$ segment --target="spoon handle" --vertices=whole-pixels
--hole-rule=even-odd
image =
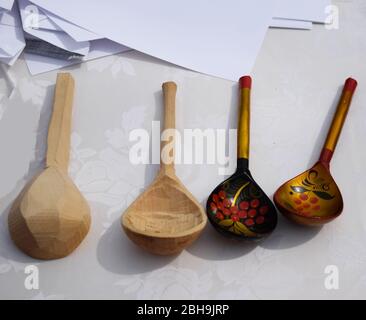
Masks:
[[[47,144],[46,167],[55,166],[65,171],[68,171],[71,126],[72,106],[74,91],[74,80],[70,73],[58,73],[57,78],[54,98],[53,111],[49,127]]]
[[[175,137],[175,100],[176,96],[177,86],[174,82],[166,82],[162,85],[164,100],[164,129],[162,135],[161,147],[160,170],[166,173],[174,173]]]
[[[248,167],[249,152],[250,136],[250,99],[251,83],[252,81],[250,76],[244,76],[239,79],[240,93],[240,110],[238,128],[238,142],[237,149],[238,165],[240,164],[241,166]]]
[[[350,106],[352,100],[353,94],[357,86],[357,81],[349,77],[345,82],[345,83],[341,97],[338,104],[336,112],[333,118],[332,123],[322,150],[319,161],[323,163],[328,166],[330,162],[332,157],[342,129]]]

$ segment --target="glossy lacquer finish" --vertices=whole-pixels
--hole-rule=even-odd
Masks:
[[[341,193],[330,172],[330,163],[348,111],[357,83],[354,79],[350,78],[346,80],[340,100],[325,142],[318,161],[313,167],[283,184],[276,192],[274,196],[274,200],[277,207],[286,217],[295,222],[303,225],[314,226],[321,225],[333,220],[340,215],[343,209],[343,201]]]
[[[233,175],[215,188],[208,198],[206,210],[210,222],[218,231],[232,238],[248,240],[258,240],[266,236],[272,232],[276,226],[277,222],[277,215],[276,210],[272,202],[254,180],[248,168],[249,151],[250,113],[250,101],[251,79],[249,76],[245,76],[240,79],[240,93],[241,97],[238,136],[238,151],[237,170]]]

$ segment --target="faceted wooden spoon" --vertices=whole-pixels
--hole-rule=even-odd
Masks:
[[[318,162],[311,168],[285,183],[278,189],[274,195],[274,201],[277,207],[286,217],[295,222],[303,225],[314,226],[321,225],[333,220],[340,215],[343,209],[343,200],[339,189],[330,173],[329,165],[345,120],[357,83],[354,79],[350,78],[346,80],[342,94],[327,137]]]
[[[171,141],[162,141],[161,148],[161,163],[160,172],[150,187],[141,195],[136,199],[122,216],[122,228],[133,242],[145,250],[158,255],[171,255],[180,253],[180,252],[198,238],[206,224],[207,220],[204,210],[194,197],[185,187],[175,174],[173,159],[174,157],[174,131],[170,131]],[[165,129],[175,129],[175,104],[176,84],[173,82],[168,82],[163,84],[165,111],[165,117],[164,121]],[[168,164],[163,152],[167,150],[170,151],[168,158],[172,160]]]
[[[10,234],[15,244],[29,256],[40,259],[51,259],[62,258],[69,254],[82,242],[90,227],[90,216],[89,207],[85,199],[69,177],[67,173],[69,158],[70,134],[71,126],[72,104],[74,88],[74,81],[71,75],[67,73],[59,73],[57,79],[54,100],[53,112],[48,134],[48,147],[46,159],[46,169],[26,186],[15,201],[9,213],[8,222]]]
[[[270,234],[276,226],[277,222],[277,212],[272,202],[254,180],[249,170],[249,145],[250,123],[250,101],[251,79],[249,76],[244,76],[240,80],[241,105],[239,118],[237,170],[233,175],[216,187],[208,198],[206,211],[210,221],[216,230],[228,236],[236,239],[253,240],[259,240]]]

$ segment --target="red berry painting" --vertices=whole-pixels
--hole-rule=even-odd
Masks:
[[[243,179],[243,176],[239,176],[234,179],[228,181],[214,190],[210,196],[207,203],[207,209],[209,220],[222,229],[234,236],[242,237],[250,239],[258,239],[270,232],[276,224],[277,216],[275,209],[272,203],[257,186],[254,182]]]

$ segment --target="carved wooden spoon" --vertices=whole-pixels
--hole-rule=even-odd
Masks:
[[[350,106],[353,94],[357,86],[357,81],[349,77],[345,83],[342,95],[340,100],[319,159],[313,167],[283,184],[274,195],[274,201],[278,209],[282,212],[284,216],[299,224],[309,226],[319,226],[331,221],[340,215],[343,209],[343,200],[339,189],[330,172],[330,163],[339,137]]]
[[[142,248],[154,254],[161,255],[171,255],[179,253],[197,239],[206,224],[207,220],[204,210],[194,197],[185,187],[175,174],[174,163],[166,163],[163,155],[165,147],[173,146],[174,142],[174,136],[172,133],[170,141],[163,141],[161,147],[162,152],[160,172],[150,187],[141,195],[137,198],[122,216],[122,226],[128,237],[135,243]],[[168,82],[163,84],[165,111],[165,129],[175,129],[175,104],[176,84],[173,82]],[[170,154],[171,159],[175,156],[173,147]]]
[[[277,224],[277,213],[274,206],[268,197],[254,180],[249,169],[249,149],[250,127],[250,97],[252,80],[250,76],[244,76],[239,79],[240,85],[240,93],[241,97],[238,134],[237,169],[235,173],[216,187],[210,195],[208,199],[206,209],[209,220],[216,230],[225,235],[231,238],[241,240],[260,240],[269,235],[275,228]]]
[[[69,156],[72,104],[74,88],[74,81],[71,75],[67,73],[60,73],[57,77],[53,111],[48,134],[48,147],[46,159],[46,169],[29,183],[25,187],[14,203],[9,213],[8,222],[10,234],[16,245],[29,256],[40,259],[55,259],[64,257],[71,253],[82,241],[88,232],[90,225],[90,212],[88,204],[67,173]]]

